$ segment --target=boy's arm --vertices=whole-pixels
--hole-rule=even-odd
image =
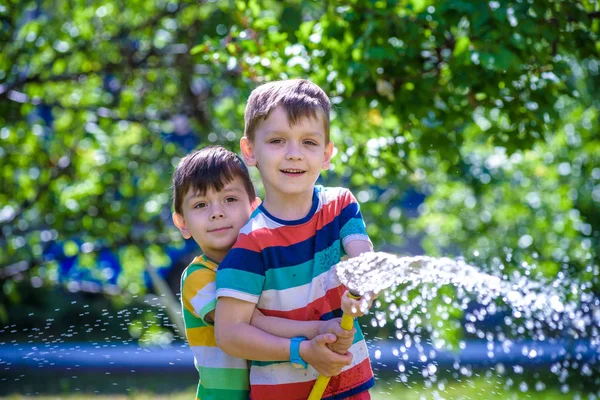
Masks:
[[[370,308],[373,302],[379,295],[379,293],[367,293],[360,299],[354,299],[348,296],[348,292],[345,292],[342,298],[342,309],[344,313],[356,317],[363,316]],[[355,257],[363,253],[373,251],[373,247],[370,241],[362,240],[355,240],[348,242],[345,246],[345,250],[350,258]]]
[[[340,235],[344,249],[349,258],[355,257],[363,253],[373,251],[373,247],[367,233],[365,224],[360,211],[360,206],[357,200],[349,190],[346,190],[343,195],[346,203],[340,214],[340,220],[341,224]],[[368,311],[374,298],[379,294],[368,293],[359,300],[351,299],[345,292],[342,299],[342,309],[344,313],[356,317],[361,316]]]
[[[371,242],[366,240],[353,240],[346,243],[345,247],[345,251],[350,258],[355,257],[363,253],[373,251],[373,247]]]
[[[262,312],[255,308],[250,323],[251,325],[265,332],[284,338],[293,338],[299,336],[303,336],[309,339],[313,338],[324,332],[320,332],[320,328],[323,323],[322,321],[299,321],[282,318],[267,316],[265,316]]]
[[[347,189],[342,192],[341,196],[344,206],[339,214],[339,218],[341,226],[340,231],[340,238],[346,254],[351,258],[365,252],[373,251],[373,247],[366,230],[366,227],[360,209],[360,205],[352,193]]]
[[[301,336],[311,339],[319,335],[330,333],[335,334],[338,340],[351,340],[354,336],[355,330],[345,330],[340,327],[341,318],[336,318],[326,321],[298,321],[284,318],[268,316],[264,315],[261,311],[255,308],[251,321],[251,325],[265,332],[284,338],[291,338]]]
[[[233,356],[252,360],[269,361],[280,361],[289,359],[290,355],[289,350],[290,340],[274,336],[249,325],[255,308],[255,304],[230,297],[222,297],[218,300],[215,315],[215,335],[218,346]]]
[[[340,325],[341,318],[336,318],[326,321],[298,321],[278,317],[266,316],[255,307],[250,324],[262,331],[282,338],[286,338],[290,339],[295,337],[302,336],[308,339],[312,339],[320,335],[330,333],[336,335],[337,341],[344,340],[352,340],[355,333],[355,329],[351,330],[342,329]],[[205,319],[211,322],[215,319],[215,312],[214,310],[206,315]]]
[[[272,335],[250,325],[255,306],[255,304],[230,297],[220,297],[217,303],[215,318],[215,334],[217,345],[224,351],[230,355],[251,360],[266,361],[286,361],[290,359],[290,340]],[[326,334],[317,336],[311,340],[301,341],[299,351],[300,357],[310,364],[320,373],[329,376],[338,374],[343,367],[350,364],[352,359],[351,354],[341,355],[333,352],[327,348],[326,344],[335,342],[335,335]]]
[[[214,272],[204,267],[200,267],[190,273],[186,270],[187,277],[182,281],[181,296],[181,302],[184,309],[194,317],[199,319],[211,326],[214,319],[214,311],[216,303],[216,295],[214,279]]]

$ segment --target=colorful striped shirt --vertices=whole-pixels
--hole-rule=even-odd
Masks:
[[[341,316],[341,297],[345,290],[332,268],[345,254],[344,247],[349,241],[360,240],[369,241],[358,203],[349,190],[342,188],[327,188],[315,186],[311,210],[306,217],[295,221],[284,221],[273,216],[261,205],[253,213],[248,222],[241,230],[236,243],[222,262],[217,273],[217,297],[230,297],[254,303],[266,315],[296,320],[326,320]],[[302,369],[293,368],[289,362],[260,362],[252,361],[250,374],[251,396],[252,400],[307,399],[318,375],[314,368]],[[330,399],[344,398],[368,390],[374,383],[368,352],[359,324],[355,320],[356,336],[349,351],[353,354],[352,364],[344,368],[341,374],[331,379],[323,398]]]
[[[187,339],[193,353],[195,366],[199,374],[199,381],[196,398],[203,400],[247,400],[249,396],[249,380],[248,361],[228,355],[216,346],[213,323],[205,318],[207,314],[214,310],[216,305],[216,288],[215,281],[218,264],[204,255],[195,258],[182,274],[181,283],[181,300]]]

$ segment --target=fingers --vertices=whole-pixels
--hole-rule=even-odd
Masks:
[[[328,349],[326,353],[322,353],[322,354],[318,361],[311,365],[321,374],[325,376],[334,376],[338,375],[345,366],[351,365],[353,357],[351,353],[347,352],[343,354],[339,354],[335,352]]]
[[[337,317],[339,318],[334,318],[323,323],[320,333],[332,333],[337,335],[337,333],[339,330],[341,323],[341,318]]]
[[[342,309],[344,313],[352,316],[353,317],[359,317],[364,315],[370,308],[372,304],[372,299],[361,298],[357,300],[348,298],[343,301],[342,305]]]
[[[352,353],[348,352],[344,355],[339,355],[345,358],[344,366],[345,365],[350,365],[352,363],[353,357]]]
[[[354,337],[355,332],[356,334],[356,329],[354,328],[350,330],[343,329],[340,325],[335,325],[337,326],[334,326],[331,332],[331,333],[335,334],[338,338],[347,338]]]
[[[337,335],[336,344],[341,343],[343,344],[348,343],[352,343],[354,339],[355,335],[355,330],[351,331],[346,331],[339,334],[341,335]]]
[[[326,345],[332,343],[334,343],[337,339],[336,335],[328,333],[329,334],[323,334],[315,337],[314,339],[317,344],[322,345]]]
[[[325,353],[322,353],[324,358],[321,360],[328,364],[333,365],[342,365],[342,366],[351,364],[352,359],[352,355],[347,351],[350,346],[343,346],[339,346],[341,351],[339,353],[333,350],[333,346],[336,344],[331,343],[327,343],[326,349],[327,349]],[[346,347],[346,349],[341,348]]]
[[[334,352],[334,355],[332,355],[332,359],[330,365],[335,366],[335,365],[342,366],[350,365],[352,362],[353,357],[352,353],[351,353],[346,350],[345,352],[341,353]]]
[[[346,344],[336,344],[329,345],[329,348],[333,351],[338,354],[344,355],[347,354],[351,346],[351,344],[350,343]]]
[[[364,315],[364,313],[361,308],[361,302],[356,300],[350,299],[348,299],[346,304],[344,305],[343,310],[344,313],[353,317],[359,317]]]
[[[361,299],[356,299],[348,296],[347,290],[342,297],[342,303],[341,307],[344,314],[354,317],[362,316],[365,312],[364,308],[365,308],[363,303],[366,303]]]

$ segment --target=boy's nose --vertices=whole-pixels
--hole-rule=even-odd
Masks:
[[[297,145],[293,144],[289,144],[287,148],[286,157],[289,160],[299,160],[303,158],[303,157],[302,153]]]
[[[224,213],[220,210],[215,210],[211,215],[211,220],[214,220],[219,219],[224,217]]]

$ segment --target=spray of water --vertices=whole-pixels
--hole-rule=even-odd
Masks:
[[[556,375],[564,393],[569,392],[568,381],[582,377],[598,387],[600,383],[598,362],[600,354],[600,299],[582,285],[565,279],[548,282],[535,281],[519,275],[512,280],[486,273],[462,260],[422,256],[406,257],[380,252],[371,252],[335,265],[339,280],[351,290],[367,298],[374,293],[382,293],[376,302],[371,323],[380,328],[391,322],[396,330],[395,338],[402,344],[391,349],[398,363],[398,371],[402,382],[408,382],[410,369],[405,364],[409,352],[416,349],[422,362],[418,368],[411,368],[429,380],[430,385],[437,381],[436,353],[453,345],[444,333],[456,309],[463,313],[465,336],[486,342],[482,348],[497,374],[505,373],[505,366],[493,363],[501,353],[507,354],[518,348],[525,359],[551,359],[550,372]],[[462,363],[459,355],[453,365],[452,377],[469,376],[473,373],[471,367]],[[521,391],[545,389],[545,385],[541,380],[531,388],[524,379],[519,387]],[[521,365],[513,365],[513,373],[523,374],[525,370]],[[465,349],[465,341],[459,340],[458,348]],[[513,384],[513,379],[507,379],[508,384]]]

